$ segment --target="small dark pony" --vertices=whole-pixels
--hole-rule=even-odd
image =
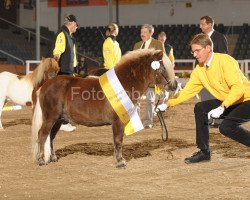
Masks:
[[[111,106],[104,94],[99,82],[99,77],[91,76],[84,78],[68,76],[57,76],[57,77],[45,83],[37,93],[38,97],[33,115],[32,126],[32,144],[33,158],[36,163],[40,165],[44,165],[57,160],[53,146],[53,141],[64,118],[79,124],[91,127],[95,126],[112,125],[114,148],[114,154],[116,161],[116,167],[121,168],[126,166],[126,162],[122,156],[122,147],[124,131],[124,125]],[[115,72],[121,84],[134,104],[138,101],[140,97],[146,90],[150,83],[157,83],[170,90],[176,90],[177,84],[172,64],[166,55],[161,50],[147,49],[130,52],[124,55],[115,68]],[[159,69],[153,69],[150,64],[154,61],[159,61]]]

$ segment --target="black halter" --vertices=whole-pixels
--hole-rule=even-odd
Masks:
[[[163,76],[167,83],[167,85],[169,85],[171,81],[172,80],[168,80],[166,76],[165,78],[165,75],[163,73],[163,69],[161,69],[162,64],[164,67],[163,62],[164,61],[160,60],[159,59],[160,65],[161,63],[160,68],[156,69],[155,71],[159,73]],[[157,86],[157,75],[156,73],[155,82]]]

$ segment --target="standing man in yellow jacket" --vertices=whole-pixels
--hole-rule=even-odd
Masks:
[[[106,69],[110,69],[112,68],[120,61],[121,57],[121,50],[119,46],[119,44],[116,40],[117,34],[118,36],[119,30],[118,25],[114,23],[112,23],[108,25],[106,32],[106,37],[107,37],[103,44],[103,51],[104,65]]]
[[[184,88],[178,93],[174,99],[168,100],[167,104],[163,104],[158,107],[158,109],[163,110],[181,103],[189,99],[199,93],[202,88],[206,88],[216,99],[213,99],[200,102],[196,104],[194,109],[196,125],[196,143],[200,151],[185,159],[185,163],[193,163],[210,160],[209,134],[208,121],[211,118],[217,118],[221,117],[225,118],[220,125],[219,129],[222,134],[240,143],[250,147],[250,131],[240,126],[244,123],[250,121],[250,84],[248,80],[244,75],[240,69],[237,61],[227,54],[215,53],[213,51],[213,44],[210,38],[207,34],[202,33],[195,35],[190,44],[194,57],[198,60],[198,64],[191,74],[190,79]]]
[[[57,33],[55,37],[55,40],[51,49],[52,49],[53,52],[51,56],[52,56],[58,61],[60,69],[58,75],[74,75],[74,69],[77,65],[76,47],[75,40],[75,39],[72,34],[76,32],[77,28],[77,21],[75,16],[73,15],[67,15],[64,20],[64,24],[61,28]],[[77,128],[76,127],[71,125],[68,120],[65,120],[62,125],[61,124],[60,130],[67,131],[73,131]]]
[[[75,39],[72,34],[76,32],[77,28],[77,21],[75,16],[73,15],[67,15],[64,20],[64,25],[60,28],[62,29],[57,32],[53,45],[52,50],[53,48],[53,57],[58,61],[60,68],[59,75],[73,75],[74,73],[74,69],[77,65],[76,46]]]

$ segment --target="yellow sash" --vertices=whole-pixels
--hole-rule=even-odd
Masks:
[[[144,128],[141,121],[136,108],[127,94],[120,82],[115,73],[114,68],[112,68],[100,77],[99,81],[102,88],[108,100],[115,111],[121,120],[124,124],[125,128],[124,127],[124,132],[126,135],[130,135],[134,133],[135,132],[142,130]]]

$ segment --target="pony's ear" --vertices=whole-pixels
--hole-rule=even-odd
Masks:
[[[154,53],[155,60],[161,60],[163,57],[163,53],[165,53],[161,50],[156,50],[155,55]]]
[[[42,56],[42,63],[45,59],[46,58]]]

